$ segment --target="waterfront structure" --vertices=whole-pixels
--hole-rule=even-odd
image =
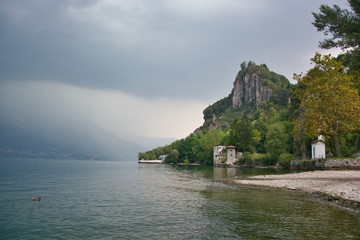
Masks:
[[[159,158],[160,160],[165,161],[165,158],[169,155],[160,155]]]
[[[213,160],[214,164],[221,163],[222,159],[226,156],[225,155],[223,152],[224,148],[225,149],[227,148],[224,146],[214,146],[213,149]]]
[[[155,164],[162,164],[165,162],[161,160],[146,160],[142,159],[138,161],[138,163],[142,163]]]
[[[316,160],[317,159],[321,159],[326,158],[326,154],[325,141],[324,137],[321,134],[316,141],[311,142],[312,155],[312,159]]]
[[[236,161],[236,147],[234,146],[228,146],[226,147],[227,149],[227,162],[225,163],[232,164]]]

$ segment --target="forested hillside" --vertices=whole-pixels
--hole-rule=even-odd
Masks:
[[[233,89],[229,96],[220,100],[206,108],[203,112],[204,116],[204,124],[196,130],[185,139],[178,140],[169,145],[157,148],[144,153],[139,153],[139,159],[156,159],[161,155],[170,155],[165,159],[169,162],[198,162],[202,164],[212,164],[213,159],[212,152],[215,145],[234,145],[241,151],[248,153],[257,153],[256,155],[260,160],[267,164],[272,164],[277,159],[268,159],[266,154],[270,147],[271,141],[265,141],[268,130],[276,132],[282,140],[283,150],[281,153],[293,153],[293,144],[291,132],[294,125],[289,119],[288,107],[290,92],[290,83],[284,76],[271,72],[265,64],[257,65],[253,62],[244,62],[235,80]],[[236,105],[240,101],[242,102],[241,106]],[[266,151],[266,144],[269,146]]]
[[[156,159],[161,155],[168,155],[165,161],[175,163],[190,163],[213,164],[213,147],[219,145],[235,145],[238,151],[245,153],[240,163],[254,161],[259,164],[272,165],[278,163],[287,165],[290,159],[297,158],[310,158],[310,143],[320,134],[327,136],[327,152],[329,156],[337,154],[336,143],[330,135],[323,132],[306,133],[299,124],[299,120],[304,116],[304,99],[310,99],[305,94],[305,81],[301,81],[301,76],[297,76],[299,83],[292,86],[285,77],[269,70],[265,64],[257,65],[253,62],[241,63],[241,68],[235,80],[233,89],[229,96],[222,99],[207,107],[204,111],[204,124],[184,139],[178,140],[169,145],[138,154],[139,159]],[[342,155],[349,156],[357,150],[359,134],[355,129],[358,125],[353,117],[348,121],[347,126],[354,125],[352,129],[340,133],[338,143],[342,151]],[[347,110],[356,117],[357,105],[351,104],[354,111]],[[345,91],[351,92],[352,85],[347,84]],[[357,93],[352,103],[357,103]],[[343,64],[333,60],[332,64]],[[312,90],[316,89],[320,86],[311,86]],[[340,98],[344,99],[345,95],[341,93]],[[350,83],[350,75],[346,81]],[[316,114],[311,117],[316,120]],[[314,68],[319,70],[319,65]],[[312,74],[313,69],[307,74]],[[320,121],[317,126],[322,126]]]
[[[321,48],[329,49],[333,47],[340,47],[345,51],[336,58],[330,55],[323,56],[317,52],[311,60],[314,67],[305,74],[293,75],[298,84],[291,85],[285,77],[269,70],[265,64],[258,65],[251,61],[240,64],[240,70],[235,80],[232,92],[226,97],[209,106],[203,111],[204,117],[204,124],[184,139],[178,140],[169,145],[138,154],[139,159],[156,159],[161,155],[168,155],[165,161],[169,163],[190,162],[197,162],[203,164],[213,164],[212,150],[215,145],[233,145],[244,154],[238,163],[253,162],[266,165],[278,163],[286,167],[292,158],[310,159],[310,143],[320,135],[326,136],[326,156],[349,156],[359,150],[360,116],[360,60],[360,36],[359,32],[360,14],[360,5],[358,0],[348,0],[351,9],[342,9],[336,5],[332,6],[322,5],[319,13],[313,13],[314,19],[313,25],[321,32],[330,37],[319,43]]]

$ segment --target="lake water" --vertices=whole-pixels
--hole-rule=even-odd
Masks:
[[[146,165],[133,162],[104,161],[48,160],[25,160],[9,159],[0,161],[0,239],[360,239],[360,217],[352,212],[329,204],[303,193],[274,189],[267,189],[228,185],[214,180],[260,174],[277,174],[276,170],[262,169],[227,169],[197,166]],[[42,197],[41,202],[33,202],[32,197]]]

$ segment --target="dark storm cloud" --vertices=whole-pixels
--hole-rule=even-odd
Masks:
[[[0,46],[0,81],[52,81],[95,89],[114,89],[123,91],[133,95],[148,97],[157,96],[173,96],[213,101],[229,93],[241,62],[252,60],[258,63],[265,63],[273,70],[290,78],[294,72],[298,73],[307,69],[309,60],[317,50],[317,44],[322,37],[311,24],[312,19],[311,11],[317,11],[322,3],[344,5],[345,1],[306,1],[276,0],[272,1],[228,0],[160,1],[123,0],[115,1],[10,1],[2,0],[0,4],[0,34],[2,38]]]

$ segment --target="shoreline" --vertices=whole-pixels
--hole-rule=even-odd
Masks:
[[[279,188],[290,190],[297,190],[312,194],[320,195],[327,199],[327,201],[335,201],[336,204],[359,211],[360,211],[360,171],[352,170],[329,170],[321,171],[317,170],[317,171],[306,172],[275,175],[268,175],[254,176],[239,180],[231,180],[236,184],[248,186]]]

